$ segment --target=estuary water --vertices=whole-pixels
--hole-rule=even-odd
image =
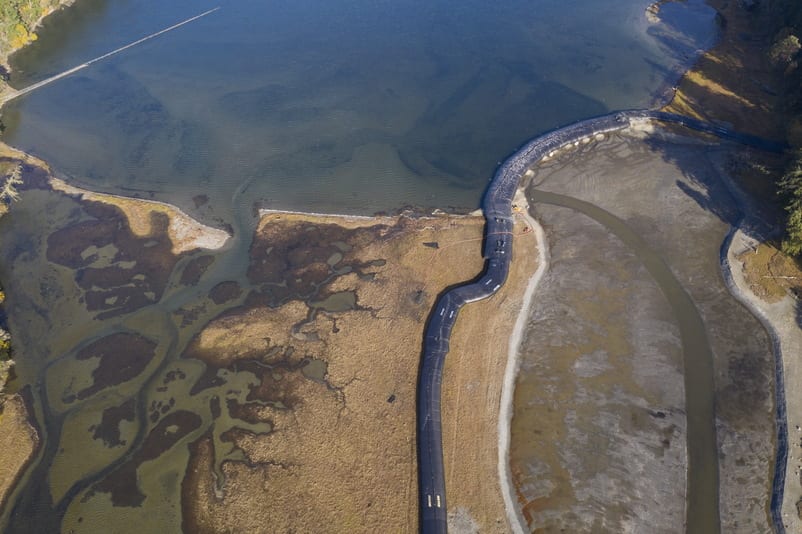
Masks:
[[[5,141],[42,157],[77,182],[95,189],[156,195],[184,206],[202,188],[219,213],[248,206],[257,200],[275,208],[369,214],[406,205],[474,208],[498,162],[535,134],[578,120],[617,109],[650,106],[697,53],[715,40],[714,12],[700,1],[664,6],[665,24],[649,24],[644,14],[648,1],[516,0],[500,3],[471,0],[340,1],[304,0],[292,3],[261,0],[124,0],[85,0],[46,21],[38,42],[13,57],[13,86],[23,87],[215,6],[221,10],[11,103],[4,112]]]
[[[244,423],[220,408],[220,399],[243,402],[256,377],[246,369],[209,379],[201,361],[181,356],[191,339],[214,317],[262,289],[249,278],[249,247],[255,220],[253,206],[304,211],[368,214],[409,206],[474,210],[497,164],[534,135],[571,122],[617,109],[651,106],[670,87],[684,67],[716,38],[715,14],[699,0],[663,6],[664,23],[650,23],[644,14],[648,1],[544,0],[495,3],[472,0],[397,1],[143,0],[82,0],[47,20],[36,43],[13,57],[13,86],[24,87],[218,5],[218,11],[14,101],[2,109],[3,141],[41,157],[71,183],[97,191],[169,201],[209,224],[232,227],[235,236],[223,251],[172,258],[158,239],[145,240],[126,234],[118,215],[44,190],[27,191],[0,224],[0,272],[18,360],[15,388],[29,390],[43,445],[3,511],[2,526],[7,532],[104,531],[113,520],[115,532],[178,531],[181,527],[181,482],[188,460],[187,445],[209,431],[218,442],[215,469],[225,460],[243,460],[220,443],[222,429]],[[209,297],[222,287],[240,287],[243,294],[221,303]]]

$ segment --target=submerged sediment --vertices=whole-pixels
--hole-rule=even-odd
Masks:
[[[198,249],[215,250],[222,248],[231,236],[229,232],[202,224],[188,215],[178,208],[167,203],[88,191],[68,184],[63,180],[51,176],[49,183],[53,189],[86,201],[93,201],[114,206],[122,211],[132,232],[139,237],[146,237],[152,235],[156,229],[160,217],[165,217],[167,221],[166,233],[172,244],[171,252],[176,255],[194,251]]]
[[[43,418],[36,421],[35,443],[42,443],[44,451],[29,468],[26,462],[7,462],[19,469],[16,479],[22,487],[39,473],[49,474],[50,484],[41,485],[55,500],[68,499],[81,469],[93,470],[115,460],[132,440],[130,423],[138,411],[129,398],[117,406],[116,402],[130,393],[130,388],[148,374],[162,354],[150,330],[108,333],[106,319],[128,317],[159,302],[168,288],[169,278],[182,259],[210,245],[220,247],[229,234],[201,225],[172,207],[147,201],[91,193],[64,186],[41,161],[4,147],[1,156],[21,169],[20,202],[12,206],[13,216],[3,220],[6,238],[2,241],[4,276],[21,264],[26,276],[15,278],[5,305],[18,342],[16,375],[32,386],[33,398],[43,399]],[[5,423],[14,426],[7,435],[28,433],[27,415],[15,409],[18,397],[12,395]],[[51,523],[47,512],[13,521],[22,529]],[[3,509],[6,519],[25,494],[18,487]],[[85,454],[94,441],[101,445],[92,455]],[[64,389],[59,389],[57,376],[63,378]],[[26,450],[25,440],[20,439],[20,451]],[[50,463],[43,471],[41,462]],[[63,436],[61,448],[55,447]]]

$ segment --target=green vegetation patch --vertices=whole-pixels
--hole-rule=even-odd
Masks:
[[[778,183],[779,191],[785,200],[785,209],[787,213],[786,226],[786,236],[782,244],[782,248],[785,253],[796,256],[802,255],[802,149],[796,149],[785,173]]]
[[[35,29],[39,21],[61,5],[70,3],[74,0],[0,0],[0,62],[5,63],[9,54],[14,51],[37,39]]]
[[[792,149],[785,171],[777,181],[777,191],[786,212],[785,227],[785,236],[782,243],[782,249],[785,253],[802,258],[802,39],[802,3],[797,0],[775,0],[767,2],[767,7],[773,11],[773,19],[776,25],[773,29],[774,38],[767,52],[768,58],[774,67],[783,73],[783,86],[782,112],[788,119],[786,123],[786,138]]]

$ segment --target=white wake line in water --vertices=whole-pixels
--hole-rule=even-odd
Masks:
[[[220,9],[219,6],[154,33],[95,58],[61,73],[41,81],[19,90],[8,93],[0,97],[0,107],[7,102],[75,73],[96,63],[163,34],[206,16]]]

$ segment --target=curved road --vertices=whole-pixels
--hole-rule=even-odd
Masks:
[[[441,295],[435,304],[425,331],[422,359],[417,395],[417,422],[420,513],[420,529],[423,534],[447,533],[447,510],[442,445],[441,414],[440,410],[442,370],[449,347],[450,335],[460,309],[464,304],[487,298],[497,292],[507,278],[512,251],[512,231],[513,227],[512,204],[521,176],[538,161],[565,146],[577,143],[594,135],[623,130],[636,120],[654,120],[675,124],[768,151],[782,151],[785,146],[756,137],[731,131],[726,128],[676,114],[645,110],[619,112],[575,123],[545,134],[527,143],[506,160],[497,170],[484,195],[482,202],[483,213],[486,219],[483,253],[486,263],[482,276],[475,282],[454,288]]]

